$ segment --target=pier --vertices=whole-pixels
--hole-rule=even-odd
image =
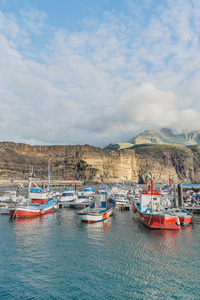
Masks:
[[[83,209],[89,206],[89,204],[83,203],[78,203],[75,205],[71,205],[72,203],[70,205],[70,202],[66,203],[60,203],[59,201],[58,205],[60,209],[67,208],[82,209]]]
[[[190,206],[186,206],[182,207],[182,208],[191,212],[192,213],[196,214],[200,214],[200,206],[196,206],[188,205]]]
[[[79,180],[50,180],[51,186],[82,186],[84,182]],[[0,180],[0,187],[15,187],[19,182],[23,184],[24,186],[28,186],[28,180],[22,179],[24,180],[8,179],[4,179]],[[33,181],[39,185],[43,185],[42,184],[46,186],[48,185],[48,180],[43,180],[39,178],[34,178]]]

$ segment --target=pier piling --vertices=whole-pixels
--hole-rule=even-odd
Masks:
[[[181,207],[183,207],[183,189],[181,184],[179,182],[178,187],[178,205]]]

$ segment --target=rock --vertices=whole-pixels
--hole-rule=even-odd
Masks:
[[[43,179],[47,177],[48,169],[48,161],[51,160],[51,174],[53,179],[62,180],[81,180],[92,183],[117,183],[121,182],[134,183],[142,183],[148,173],[158,174],[157,181],[168,181],[170,177],[177,183],[181,181],[183,183],[200,183],[200,145],[197,145],[188,147],[171,144],[159,144],[139,145],[133,149],[117,150],[102,150],[101,148],[88,145],[64,146],[41,146],[43,145],[32,146],[27,144],[8,142],[0,142],[0,179],[13,179],[17,180],[24,179],[29,170],[30,166],[33,166],[34,171],[39,178]]]

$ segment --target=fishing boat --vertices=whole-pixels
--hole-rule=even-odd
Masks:
[[[23,218],[34,217],[46,214],[52,212],[53,209],[55,204],[56,204],[56,200],[54,199],[48,199],[48,201],[43,204],[38,204],[30,203],[27,205],[22,206],[22,205],[11,206],[9,209],[9,212],[12,218]]]
[[[23,218],[34,217],[46,214],[52,212],[53,209],[57,202],[57,200],[53,198],[49,198],[48,195],[48,191],[46,191],[40,188],[34,183],[32,183],[32,172],[30,172],[29,180],[28,195],[27,204],[23,205],[16,205],[12,206],[9,208],[9,212],[12,218]]]
[[[94,207],[89,207],[82,210],[78,212],[79,217],[80,215],[81,220],[89,223],[94,222],[102,221],[109,218],[113,213],[115,205],[115,202],[110,198],[107,202],[107,196],[108,195],[99,193],[100,194],[95,194],[95,196]]]
[[[135,202],[133,205],[132,209],[133,211],[136,215],[139,220],[148,227],[152,229],[164,229],[179,230],[180,228],[180,221],[178,216],[172,212],[169,212],[164,209],[160,204],[160,200],[161,194],[153,188],[153,180],[151,180],[151,190],[148,189],[144,191],[141,191],[140,196],[140,200]],[[155,178],[154,176],[153,179]]]

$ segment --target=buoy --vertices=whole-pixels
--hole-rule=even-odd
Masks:
[[[106,213],[103,215],[104,219],[108,219],[109,218],[109,214]]]

